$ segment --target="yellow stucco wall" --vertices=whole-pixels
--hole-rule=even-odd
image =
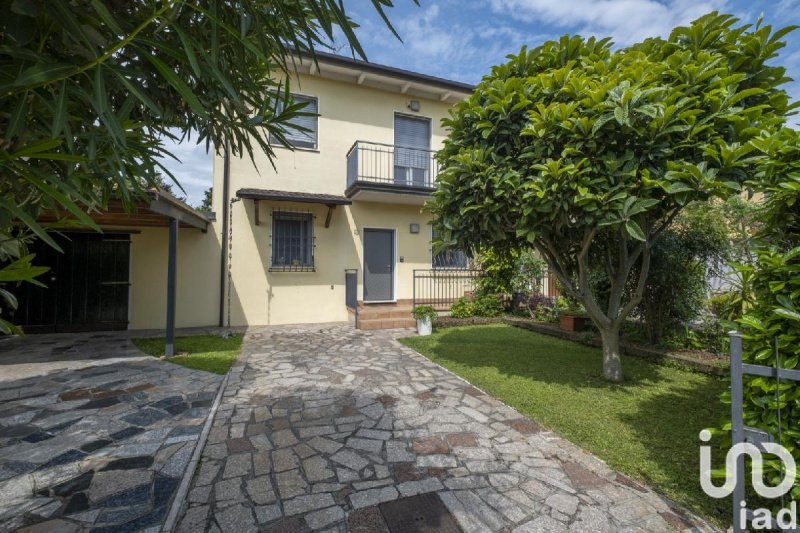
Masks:
[[[363,295],[361,275],[363,271],[362,239],[364,228],[395,229],[396,253],[396,272],[395,299],[410,299],[412,295],[412,270],[416,268],[430,268],[430,230],[427,216],[420,213],[420,206],[357,202],[350,206],[340,206],[334,211],[329,228],[323,227],[328,208],[322,205],[279,202],[259,202],[260,225],[255,225],[254,202],[246,200],[234,203],[233,220],[234,226],[231,267],[231,325],[303,323],[345,321],[348,317],[345,305],[344,269],[355,268],[359,270],[359,300]],[[271,254],[271,214],[273,209],[311,212],[314,216],[315,272],[270,272]],[[412,234],[409,229],[411,222],[421,225],[420,233]]]
[[[220,242],[218,234],[210,227],[206,234],[196,229],[180,228],[178,239],[178,256],[176,319],[177,327],[207,326],[217,324],[218,320]],[[129,329],[164,329],[166,320],[166,305],[168,228],[145,228],[131,236],[131,279]]]
[[[329,229],[324,227],[327,209],[324,205],[260,201],[260,226],[255,224],[254,201],[242,200],[234,203],[232,214],[233,235],[230,298],[231,325],[252,325],[343,321],[348,317],[345,305],[344,270],[351,267],[359,270],[359,299],[362,299],[362,277],[363,270],[362,239],[364,227],[395,229],[396,269],[395,299],[412,298],[412,269],[431,268],[429,216],[421,213],[421,206],[394,203],[387,197],[388,202],[367,202],[355,200],[351,206],[338,206],[334,212]],[[317,97],[319,107],[318,150],[291,150],[276,148],[275,170],[264,154],[257,154],[254,165],[247,155],[243,158],[233,157],[231,163],[231,198],[240,187],[343,195],[346,185],[346,153],[356,140],[393,144],[395,111],[430,118],[432,127],[431,149],[439,149],[446,133],[441,124],[450,104],[311,76],[300,76],[299,85],[293,84],[293,92]],[[274,208],[312,212],[315,216],[315,272],[270,272],[271,254],[271,213]],[[222,157],[214,159],[214,182],[213,209],[222,214]],[[406,108],[410,99],[420,100],[420,112],[412,113]],[[420,224],[419,234],[410,234],[410,223]],[[218,234],[222,225],[220,220],[213,226]]]
[[[344,269],[355,268],[359,271],[358,299],[362,299],[363,252],[362,241],[364,227],[395,229],[395,299],[412,298],[412,269],[431,268],[430,217],[421,213],[421,206],[394,203],[389,195],[386,203],[356,201],[350,206],[337,206],[328,229],[324,227],[327,209],[324,205],[260,201],[260,225],[256,225],[253,200],[235,201],[232,210],[232,250],[230,296],[230,320],[232,325],[255,325],[345,321],[348,317],[345,302]],[[440,124],[450,105],[446,103],[312,76],[302,76],[292,84],[294,92],[319,98],[318,149],[293,151],[277,146],[275,169],[264,153],[257,153],[253,165],[248,156],[231,158],[231,199],[241,187],[342,195],[346,187],[346,153],[356,140],[393,144],[395,111],[430,118],[432,128],[431,149],[439,149],[446,133]],[[223,206],[222,201],[223,158],[215,156],[212,207],[218,217],[205,234],[195,229],[180,229],[178,255],[177,327],[217,325],[219,314],[219,272]],[[163,329],[166,310],[167,228],[147,228],[131,237],[131,271],[130,329]],[[271,272],[271,211],[275,209],[307,211],[314,213],[315,272]],[[420,111],[412,114],[406,106],[411,99],[420,100]],[[409,233],[412,222],[420,225],[419,234]]]

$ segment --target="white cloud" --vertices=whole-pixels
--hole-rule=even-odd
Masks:
[[[555,36],[547,34],[532,35],[497,21],[491,13],[479,12],[473,4],[453,4],[445,1],[425,8],[413,9],[402,18],[393,18],[393,24],[402,39],[402,43],[392,36],[382,22],[367,18],[358,20],[363,26],[356,32],[371,61],[465,82],[477,82],[480,76],[488,71],[490,66],[501,62],[506,54],[518,51],[523,44],[539,43]],[[476,11],[472,17],[462,17],[457,21],[453,16],[453,9],[463,12],[469,10]],[[348,53],[343,50],[338,53]]]
[[[213,146],[212,153],[206,153],[205,143],[195,144],[194,138],[180,143],[174,142],[165,138],[163,142],[166,150],[174,155],[179,161],[169,158],[162,159],[162,164],[170,170],[185,191],[188,203],[192,205],[199,205],[203,199],[204,191],[212,185]],[[175,192],[179,194],[179,187],[174,187]]]
[[[527,23],[536,23],[572,30],[577,27],[578,33],[600,36],[611,36],[617,44],[626,45],[637,42],[647,37],[666,36],[675,26],[684,25],[710,11],[723,9],[727,4],[726,0],[569,0],[491,0],[492,9],[496,12]]]

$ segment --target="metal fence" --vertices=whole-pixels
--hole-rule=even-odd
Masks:
[[[361,141],[356,141],[347,153],[347,187],[357,182],[366,182],[425,188],[434,188],[438,170],[438,163],[435,159],[435,151],[380,143]]]
[[[732,444],[749,443],[764,451],[762,444],[776,441],[770,433],[744,424],[743,402],[744,398],[744,376],[760,376],[776,380],[775,402],[777,407],[777,442],[780,443],[781,433],[781,390],[780,381],[789,381],[800,382],[800,370],[782,368],[780,354],[776,342],[772,349],[775,357],[776,367],[743,363],[742,355],[743,349],[741,335],[735,331],[730,333],[730,344],[731,364],[730,368],[731,386],[731,412]],[[742,512],[749,521],[754,517],[753,512],[745,507],[745,454],[738,454],[736,458],[735,484],[733,490],[733,532],[738,533],[745,531]]]
[[[436,269],[414,269],[413,274],[413,306],[424,305],[430,305],[439,311],[447,311],[457,299],[474,292],[477,280],[482,274],[482,270],[456,269],[448,270]]]

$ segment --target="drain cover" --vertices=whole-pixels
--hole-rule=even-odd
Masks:
[[[453,517],[435,492],[400,499],[382,504],[379,507],[391,533],[461,533],[461,530]]]

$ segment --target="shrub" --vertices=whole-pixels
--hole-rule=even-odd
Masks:
[[[485,295],[477,297],[472,303],[473,315],[481,317],[494,317],[502,315],[504,311],[504,307],[502,302],[498,295]]]
[[[428,319],[432,321],[433,320],[438,317],[438,313],[432,306],[428,305],[416,306],[412,311],[412,315],[414,319],[419,320],[423,320]]]
[[[451,317],[456,318],[465,318],[469,317],[474,316],[475,312],[474,306],[472,302],[465,297],[461,297],[452,305],[450,311]]]
[[[728,291],[713,295],[707,300],[706,305],[708,308],[717,318],[732,321],[737,320],[742,317],[742,302],[741,295],[735,291]]]
[[[528,294],[538,289],[542,278],[546,271],[546,262],[529,250],[501,250],[485,249],[478,254],[478,262],[483,272],[477,283],[477,293],[485,295],[519,293]]]
[[[558,310],[555,299],[536,292],[525,299],[524,304],[531,318],[537,321],[554,323],[558,322]]]

